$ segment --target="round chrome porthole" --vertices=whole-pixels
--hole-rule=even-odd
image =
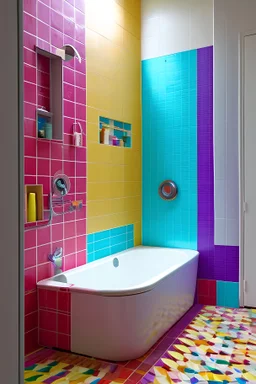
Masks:
[[[177,197],[178,189],[176,183],[171,180],[166,180],[162,182],[159,187],[158,192],[161,198],[165,200],[173,200]]]

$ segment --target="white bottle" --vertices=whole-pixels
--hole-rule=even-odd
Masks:
[[[110,133],[109,129],[106,128],[104,132],[104,144],[110,145],[109,144],[109,137]]]
[[[78,147],[82,146],[82,133],[78,132],[74,132],[74,145]]]

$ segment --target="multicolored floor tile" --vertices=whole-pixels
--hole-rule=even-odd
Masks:
[[[111,384],[120,383],[133,384],[140,383],[142,379],[151,368],[172,344],[176,338],[199,312],[202,306],[195,306],[177,323],[142,357],[131,361],[114,363],[115,362],[108,362],[75,354],[47,349],[43,349],[33,354],[26,357],[25,370],[25,378],[24,383],[62,384],[83,384],[88,383]]]
[[[232,383],[256,383],[256,310],[252,309],[234,309],[215,307],[204,307],[196,317],[144,377],[140,382],[143,384],[198,383],[221,383],[225,384]]]
[[[25,367],[25,383],[63,384],[103,383],[105,384],[116,383],[122,383],[132,374],[131,370],[117,364],[104,362],[94,359],[74,354],[58,351],[43,350],[39,355],[34,357],[34,362],[30,360]]]

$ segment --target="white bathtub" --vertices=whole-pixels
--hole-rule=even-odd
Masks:
[[[55,290],[68,288],[71,294],[71,337],[70,350],[74,352],[103,359],[118,361],[133,359],[140,357],[193,305],[196,285],[198,258],[198,251],[176,249],[147,247],[140,246],[105,258],[74,269],[38,283],[38,288]]]

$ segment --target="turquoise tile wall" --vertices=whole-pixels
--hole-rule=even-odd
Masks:
[[[142,201],[143,209],[142,240],[144,245],[160,246],[197,249],[197,50],[193,50],[142,61],[142,104],[143,142],[143,197]],[[158,186],[166,179],[171,179],[176,182],[179,190],[177,199],[169,202],[162,200],[158,194]]]
[[[102,258],[125,250],[134,247],[134,224],[125,226],[119,227],[87,235],[87,263],[97,260]]]
[[[237,282],[217,281],[217,305],[220,306],[230,307],[234,308],[238,308],[239,306],[239,283]]]

